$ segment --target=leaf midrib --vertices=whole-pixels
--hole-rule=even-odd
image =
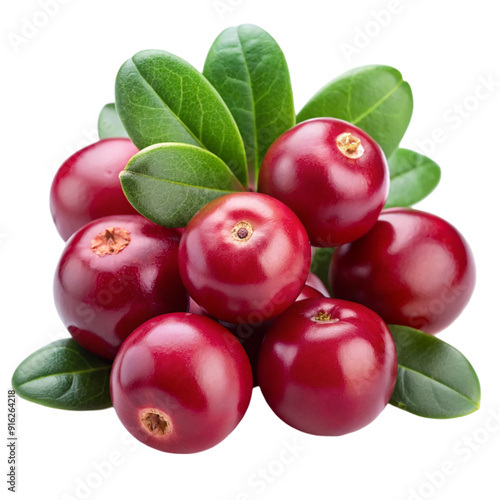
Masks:
[[[143,177],[149,179],[153,180],[186,187],[191,188],[198,189],[202,189],[212,191],[230,193],[236,192],[234,190],[230,190],[217,188],[212,188],[210,187],[193,185],[181,182],[169,180],[170,179],[164,179],[145,174],[143,173],[130,170],[125,170],[125,172],[131,175],[135,175]]]
[[[390,181],[404,176],[417,171],[431,169],[435,167],[434,165],[430,163],[425,163],[427,164],[422,164],[412,167],[409,168],[409,169],[390,177]]]
[[[132,57],[131,61],[135,68],[137,73],[146,84],[151,90],[158,98],[169,111],[178,121],[183,127],[198,144],[203,148],[209,150],[203,143],[200,138],[196,137],[189,127],[183,121],[171,108],[158,93],[155,89],[142,74]],[[182,105],[182,99],[181,101],[181,107]],[[181,81],[182,83],[182,76]]]
[[[237,38],[241,51],[243,58],[244,66],[246,70],[250,89],[253,118],[252,123],[253,132],[254,158],[253,167],[256,173],[259,163],[258,152],[257,125],[256,123],[257,119],[255,103],[255,99],[254,90],[252,82],[251,75],[248,65],[245,52],[241,40],[240,35],[238,27],[236,30]]]
[[[73,375],[96,372],[106,370],[110,370],[111,364],[109,366],[105,366],[96,368],[89,368],[89,369],[73,371],[69,372],[53,373],[41,376],[22,383],[16,386],[18,388],[28,384],[36,381],[45,379],[45,378],[62,376]]]
[[[392,89],[372,106],[369,108],[355,119],[350,122],[355,125],[363,119],[370,114],[377,108],[385,101],[394,93],[396,92],[399,87],[403,84],[404,80],[400,79],[402,80]],[[350,101],[351,88],[349,86],[349,103]]]
[[[462,397],[471,403],[474,407],[479,408],[478,404],[467,396],[459,392],[455,389],[445,384],[445,383],[435,379],[421,372],[419,372],[411,368],[405,366],[398,363],[398,366],[403,369],[417,374],[442,386]]]

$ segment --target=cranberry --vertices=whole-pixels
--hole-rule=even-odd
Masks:
[[[331,247],[355,240],[367,232],[375,223],[386,201],[389,187],[389,171],[383,152],[376,142],[367,134],[357,127],[341,120],[330,118],[319,118],[300,123],[283,134],[273,143],[264,157],[259,176],[258,190],[282,201],[296,213],[306,228],[312,245],[322,247]]]
[[[77,342],[90,351],[101,356],[112,359],[123,341],[133,330],[148,319],[163,313],[186,310],[188,306],[188,297],[181,281],[178,269],[178,247],[180,236],[177,231],[161,227],[138,215],[119,215],[100,218],[91,222],[76,232],[67,243],[57,268],[54,283],[54,294],[56,307],[66,327]]]
[[[50,193],[50,209],[57,229],[62,238],[66,240],[79,228],[91,221],[104,216],[122,214],[138,214],[124,196],[119,179],[119,174],[125,167],[130,158],[139,151],[128,138],[112,138],[101,140],[73,154],[59,169],[53,181]]]
[[[242,347],[232,334],[217,322],[209,318],[189,313],[172,313],[153,318],[136,329],[124,342],[113,364],[110,385],[113,405],[121,422],[140,441],[161,451],[177,453],[192,453],[205,450],[217,444],[230,434],[242,418],[250,402],[252,390],[252,377],[250,365]]]
[[[295,303],[275,321],[264,338],[258,362],[258,379],[263,395],[272,409],[283,421],[304,432],[319,435],[341,435],[358,430],[373,421],[386,406],[393,392],[397,375],[397,361],[395,345],[391,334],[382,319],[375,313],[362,305],[330,298],[312,298]]]
[[[305,283],[309,269],[311,254],[306,231],[294,213],[281,202],[263,194],[245,192],[224,195],[208,203],[190,220],[181,239],[179,251],[179,264],[182,279],[190,295],[209,315],[221,320],[233,323],[257,323],[278,315],[296,299]]]
[[[333,254],[330,270],[330,277],[334,296],[363,304],[377,312],[387,323],[405,325],[434,334],[444,329],[456,319],[468,303],[475,285],[475,265],[471,250],[461,234],[449,223],[434,215],[413,209],[395,208],[384,211],[371,231],[357,241],[340,247]]]

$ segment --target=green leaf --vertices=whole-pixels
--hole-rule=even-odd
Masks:
[[[234,117],[241,133],[245,146],[249,176],[252,183],[256,184],[258,171],[268,148],[282,133],[295,125],[295,115],[289,71],[284,55],[277,43],[266,31],[254,25],[246,24],[236,27],[232,27],[223,31],[214,42],[207,56],[203,73],[221,95]]]
[[[184,227],[194,214],[208,202],[222,195],[237,191],[243,191],[244,188],[222,160],[208,151],[198,147],[185,144],[167,143],[151,146],[141,151],[131,158],[125,169],[120,176],[122,187],[126,196],[135,209],[147,218],[160,225],[168,227]]]
[[[439,183],[441,172],[440,168],[434,161],[427,157],[411,150],[399,148],[388,160],[390,172],[390,189],[388,198],[386,202],[385,208],[394,207],[409,207],[423,199],[432,192]]]
[[[390,157],[399,144],[409,124],[413,108],[413,101],[412,94],[409,84],[403,80],[400,72],[391,67],[374,65],[356,68],[342,75],[329,83],[315,94],[299,113],[297,117],[298,122],[317,117],[332,117],[342,119],[351,123],[366,131],[382,148],[386,157]]]
[[[480,386],[478,378],[473,368],[467,359],[456,349],[434,336],[405,326],[389,325],[396,344],[399,364],[397,382],[390,403],[395,406],[420,416],[439,419],[452,418],[466,415],[478,410],[480,403]]]
[[[101,358],[89,352],[80,346],[72,339],[62,339],[54,342],[36,351],[23,361],[14,372],[11,385],[18,395],[29,401],[49,407],[70,410],[93,410],[111,407],[109,384],[112,361]]]
[[[128,137],[127,133],[121,122],[116,110],[116,107],[114,103],[109,103],[104,106],[99,115],[98,120],[98,133],[100,139]]]
[[[236,123],[229,110],[218,93],[203,75],[181,58],[164,51],[154,50],[147,50],[138,53],[124,63],[117,75],[115,91],[117,110],[123,124],[134,144],[140,149],[155,144],[169,142],[185,143],[205,148],[220,158],[226,163],[243,185],[247,184],[247,175],[244,145]]]
[[[317,275],[321,280],[327,289],[330,295],[332,294],[329,277],[329,268],[333,253],[335,249],[333,248],[327,248],[319,247],[315,249],[311,262],[310,271]]]

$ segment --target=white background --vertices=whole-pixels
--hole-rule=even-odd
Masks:
[[[389,406],[375,422],[359,432],[339,438],[312,437],[287,427],[267,408],[259,390],[255,390],[249,410],[240,425],[223,443],[208,451],[187,457],[153,451],[129,438],[112,410],[83,413],[53,410],[18,399],[18,495],[21,499],[202,498],[209,500],[367,498],[390,500],[500,498],[500,408],[498,254],[498,173],[500,73],[498,54],[500,42],[496,1],[477,0],[473,2],[418,0],[343,1],[227,0],[170,1],[66,0],[46,23],[20,45],[12,44],[13,35],[22,35],[23,26],[42,12],[39,0],[6,0],[1,7],[2,90],[0,94],[2,139],[0,213],[2,385],[6,397],[12,373],[19,362],[36,349],[65,335],[52,301],[52,277],[63,243],[52,224],[48,203],[49,188],[56,169],[72,152],[96,139],[96,120],[102,105],[113,100],[114,77],[121,64],[139,50],[155,47],[173,52],[201,69],[210,44],[222,29],[251,21],[273,34],[287,56],[298,110],[326,82],[353,67],[368,64],[389,64],[400,70],[414,92],[414,116],[401,146],[425,151],[443,167],[441,185],[418,207],[438,214],[457,226],[469,241],[476,256],[478,275],[475,295],[463,315],[439,336],[461,350],[474,365],[482,383],[482,406],[478,412],[460,419],[442,421],[419,418]],[[489,91],[483,87],[480,101],[474,95],[484,79],[493,82]],[[0,461],[6,474],[7,447],[1,446]],[[442,129],[440,144],[430,144],[435,129]],[[355,46],[357,52],[347,57],[344,44]],[[282,453],[286,446],[296,447],[296,456]],[[8,485],[2,472],[2,496]],[[6,417],[3,425],[0,435],[6,436]],[[391,8],[394,14],[376,15]]]

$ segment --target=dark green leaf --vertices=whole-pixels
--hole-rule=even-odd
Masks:
[[[390,403],[395,406],[423,417],[444,419],[463,416],[478,410],[480,402],[480,387],[478,378],[473,368],[469,362],[459,351],[436,337],[408,327],[389,325],[396,344],[399,365],[397,382]]]
[[[295,124],[295,115],[290,77],[286,61],[282,51],[274,39],[264,30],[254,25],[246,24],[224,30],[213,43],[206,60],[203,73],[218,91],[228,106],[236,121],[244,141],[249,175],[251,182],[256,184],[257,175],[265,153],[274,140]]]
[[[123,64],[117,76],[115,89],[117,109],[122,122],[130,137],[139,150],[154,144],[169,142],[185,143],[205,148],[221,158],[235,174],[242,184],[246,185],[247,181],[246,160],[243,142],[236,123],[229,110],[218,93],[203,75],[185,61],[167,52],[156,50],[147,50],[138,53]]]
[[[390,189],[388,198],[386,202],[385,208],[394,207],[409,207],[423,199],[435,189],[439,182],[441,173],[440,168],[434,161],[427,157],[411,150],[399,148],[395,152],[390,158],[388,162],[390,171]]]
[[[329,269],[332,256],[335,249],[333,248],[315,248],[314,254],[311,263],[310,271],[317,275],[321,280],[331,295],[332,292],[330,284],[329,275]]]
[[[184,227],[194,214],[209,201],[222,195],[237,191],[243,191],[244,188],[222,160],[205,149],[185,144],[166,143],[152,146],[141,151],[132,158],[120,176],[122,187],[130,203],[144,216],[156,223],[168,227]]]
[[[329,83],[315,94],[299,113],[297,117],[298,122],[317,117],[333,117],[345,120],[365,130],[382,148],[386,156],[390,157],[399,144],[409,124],[413,108],[412,92],[408,83],[403,80],[400,72],[389,66],[364,66],[347,72]]]
[[[104,106],[99,115],[98,122],[98,133],[100,139],[113,138],[128,137],[127,133],[124,128],[117,113],[115,103],[109,103]]]
[[[15,370],[12,380],[12,386],[18,395],[29,401],[49,407],[70,410],[93,410],[111,407],[109,384],[110,379],[111,361],[97,356],[85,350],[72,339],[62,339],[54,342],[36,351],[23,361]]]

